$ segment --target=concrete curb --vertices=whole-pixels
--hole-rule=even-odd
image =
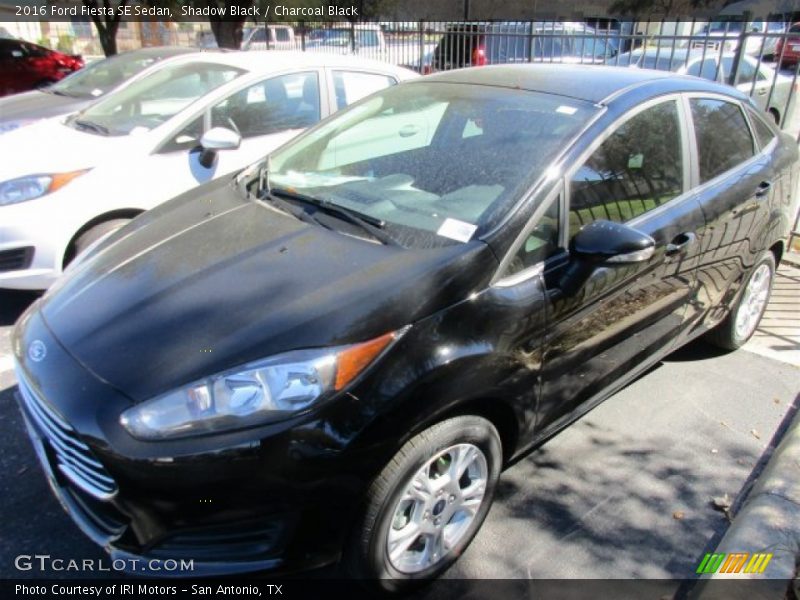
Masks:
[[[794,252],[795,251],[790,251],[785,253],[782,257],[782,261],[781,261],[796,267],[800,267],[800,253]]]
[[[713,593],[707,593],[715,588],[709,582],[724,579],[741,579],[772,580],[761,587],[762,597],[784,600],[787,590],[787,582],[795,577],[800,559],[800,412],[796,412],[791,424],[728,530],[716,548],[715,553],[773,553],[772,558],[763,574],[725,574],[703,575],[691,596],[704,599],[717,596]],[[800,597],[800,579],[794,579],[793,585],[796,596]]]

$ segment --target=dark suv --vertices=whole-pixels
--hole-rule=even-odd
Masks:
[[[450,25],[435,49],[432,64],[434,70],[444,70],[474,66],[520,62],[600,63],[617,54],[614,40],[582,23],[560,22],[508,22],[504,23],[455,23]]]

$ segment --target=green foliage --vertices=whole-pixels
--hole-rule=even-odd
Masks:
[[[726,3],[724,0],[613,0],[608,10],[610,14],[629,17],[642,18],[647,17],[662,18],[689,15],[693,10],[704,9],[709,9],[712,13],[716,13],[724,7]]]
[[[67,33],[59,35],[56,47],[56,50],[68,54],[73,54],[73,46],[75,38]]]
[[[35,43],[39,45],[47,48],[51,48],[50,39],[47,37],[39,37]]]

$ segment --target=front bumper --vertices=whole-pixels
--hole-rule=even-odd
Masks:
[[[64,240],[66,227],[55,226],[60,219],[43,219],[37,210],[37,205],[42,199],[14,205],[0,207],[0,288],[13,289],[45,290],[61,275],[61,264],[62,248],[65,244]]]
[[[17,374],[20,386],[18,397],[30,437],[55,496],[82,531],[116,560],[123,559],[139,575],[195,576],[256,571],[291,572],[329,564],[337,560],[365,481],[348,475],[329,447],[316,455],[310,445],[300,443],[311,429],[319,449],[318,429],[310,423],[286,425],[261,439],[252,433],[253,439],[198,451],[167,453],[168,444],[152,448],[149,456],[132,457],[119,454],[107,433],[106,412],[118,415],[121,407],[131,402],[87,372],[59,344],[36,313],[24,315],[14,341]],[[152,561],[191,561],[191,572],[141,571]],[[48,349],[39,363],[31,358],[30,346],[37,340]],[[88,402],[101,404],[110,410],[86,411]],[[134,446],[152,446],[137,441]]]

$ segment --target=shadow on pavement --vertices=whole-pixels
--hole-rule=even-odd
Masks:
[[[0,539],[0,578],[40,578],[46,576],[62,578],[73,578],[103,576],[103,573],[83,573],[79,571],[66,571],[43,573],[37,570],[21,571],[15,568],[15,557],[22,555],[49,554],[54,558],[101,559],[104,555],[102,550],[87,539],[64,513],[51,491],[27,435],[15,397],[16,385],[0,390],[0,427],[4,433],[0,455],[0,469],[3,475],[0,485],[0,513],[4,518],[4,532]]]
[[[0,290],[0,326],[8,326],[14,324],[19,317],[41,294],[41,292],[8,290]]]
[[[662,360],[666,363],[681,362],[693,362],[717,358],[731,352],[728,350],[722,349],[711,344],[700,338],[676,350]]]

